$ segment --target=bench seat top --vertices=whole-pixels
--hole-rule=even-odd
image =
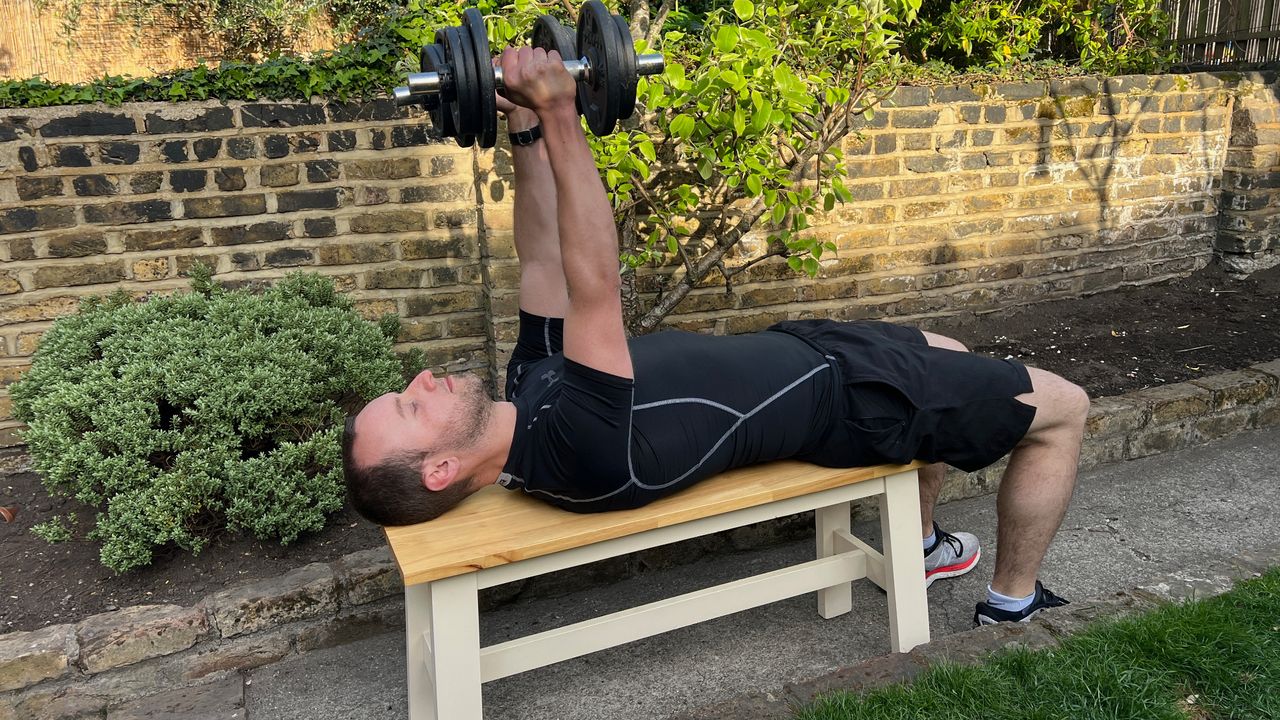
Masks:
[[[792,460],[786,460],[736,469],[708,479],[682,491],[637,509],[601,513],[579,514],[557,509],[524,493],[493,486],[478,491],[451,510],[432,521],[409,526],[385,528],[387,539],[407,586],[459,575],[677,524],[879,478],[918,467],[923,463],[855,468],[827,468]]]

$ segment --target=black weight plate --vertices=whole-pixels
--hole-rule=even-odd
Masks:
[[[476,61],[474,67],[477,73],[477,85],[479,100],[478,144],[482,148],[491,148],[495,146],[497,137],[497,110],[495,94],[496,84],[487,33],[481,12],[475,8],[468,8],[463,14],[463,25],[469,33],[472,53]]]
[[[450,69],[446,65],[443,47],[437,43],[424,47],[423,55],[424,59],[423,72],[435,72],[441,76],[441,92],[435,96],[434,105],[427,105],[435,128],[441,133],[442,137],[456,137],[456,131],[451,104],[454,95],[451,87],[452,77]],[[447,86],[451,88],[447,92],[443,89]]]
[[[613,16],[619,32],[619,42],[623,51],[619,57],[620,61],[618,65],[620,70],[617,76],[620,82],[621,96],[619,112],[619,119],[628,119],[635,111],[638,76],[635,49],[635,43],[632,37],[629,26],[621,15]]]
[[[615,22],[605,6],[597,0],[588,0],[580,11],[577,29],[578,49],[582,56],[586,57],[592,69],[590,81],[580,81],[578,97],[582,111],[592,132],[598,136],[610,134],[613,130],[619,115],[622,92],[616,81],[618,59],[622,51]]]
[[[567,28],[554,17],[550,15],[542,15],[535,22],[531,37],[531,46],[549,51],[554,49],[560,54],[563,60],[577,60],[576,39],[572,31]]]
[[[469,37],[464,42],[463,31],[457,27],[446,27],[444,32],[446,60],[453,69],[453,82],[455,90],[455,98],[452,107],[457,142],[460,147],[469,147],[474,144],[478,108],[477,81],[475,75],[472,56],[468,48],[470,44]]]

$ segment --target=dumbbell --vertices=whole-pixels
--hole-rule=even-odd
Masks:
[[[455,136],[463,148],[478,142],[482,148],[496,145],[497,126],[495,90],[503,87],[501,68],[494,68],[481,13],[473,7],[464,12],[462,26],[437,30],[435,44],[422,51],[422,72],[409,74],[407,87],[396,88],[394,95],[397,105],[423,103],[432,113],[433,120],[444,136]],[[560,51],[567,71],[578,81],[578,106],[593,133],[603,136],[612,132],[618,120],[628,118],[634,111],[638,76],[662,73],[665,59],[659,54],[636,55],[628,26],[620,16],[611,15],[599,0],[589,0],[580,11],[576,36],[576,47],[572,47],[573,33],[548,16],[539,19],[533,34],[533,46]]]

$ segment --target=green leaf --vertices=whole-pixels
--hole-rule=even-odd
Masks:
[[[716,47],[721,54],[726,54],[732,52],[737,45],[738,41],[738,34],[735,28],[731,26],[721,26],[717,31],[714,40]]]
[[[733,7],[735,13],[740,20],[749,20],[755,15],[755,5],[749,0],[734,0]]]
[[[810,277],[814,277],[820,272],[820,263],[813,257],[806,257],[803,261],[803,269]]]
[[[694,129],[695,121],[693,117],[689,115],[679,115],[671,120],[669,127],[671,134],[680,139],[685,140],[689,139]]]

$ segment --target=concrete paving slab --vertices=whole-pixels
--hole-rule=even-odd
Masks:
[[[749,692],[770,691],[888,652],[887,623],[883,595],[867,583],[856,583],[854,613],[824,622],[816,615],[812,596],[796,598],[487,684],[484,691],[487,718],[507,720],[663,720],[681,712]],[[1211,576],[1232,557],[1249,551],[1254,537],[1273,538],[1280,534],[1280,427],[1239,435],[1210,446],[1100,467],[1083,475],[1064,525],[1051,549],[1042,579],[1056,592],[1070,598],[1099,596],[1178,571],[1190,580]],[[406,719],[403,636],[387,633],[252,671],[245,697],[248,720],[309,720],[316,717]],[[714,556],[683,566],[651,572],[611,585],[558,597],[516,602],[482,615],[482,638],[486,645],[810,557],[811,542],[796,542],[759,551]],[[966,577],[937,582],[930,590],[931,630],[935,638],[970,628],[974,603],[983,597],[992,568],[991,555]],[[975,532],[993,550],[995,533],[995,498],[985,497],[948,504],[937,513],[943,528]],[[854,530],[878,543],[876,527],[863,522]]]

